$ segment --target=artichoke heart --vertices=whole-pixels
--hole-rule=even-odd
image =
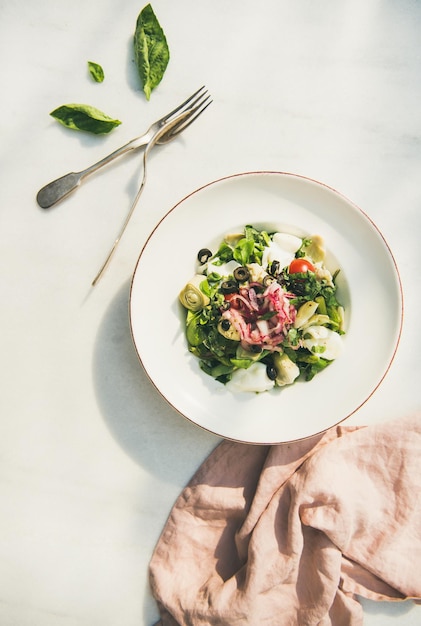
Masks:
[[[197,312],[201,310],[210,303],[209,297],[201,291],[200,286],[204,279],[204,276],[200,274],[196,274],[185,286],[178,296],[181,303],[185,308],[194,312]]]
[[[299,375],[300,371],[297,365],[289,358],[287,354],[283,353],[276,353],[274,356],[274,365],[277,371],[277,376],[275,381],[278,386],[283,386],[287,385],[292,384]]]
[[[330,323],[331,321],[328,315],[320,314],[315,314],[310,317],[307,322],[303,324],[299,329],[303,331],[312,326],[322,326]]]
[[[312,317],[319,305],[316,301],[308,301],[302,304],[297,313],[296,318],[294,322],[294,328],[298,329],[308,322],[308,320]]]
[[[246,265],[250,275],[250,281],[255,282],[259,282],[263,283],[264,279],[268,274],[266,270],[258,263],[250,263]]]
[[[240,341],[241,337],[240,332],[235,328],[233,324],[230,323],[225,320],[221,320],[218,324],[217,328],[219,333],[227,339],[234,341]]]
[[[224,238],[224,242],[229,245],[233,247],[242,239],[244,238],[244,233],[228,233]]]
[[[319,235],[314,235],[310,237],[310,242],[305,248],[305,253],[314,263],[323,262],[325,258],[326,252],[323,238]]]

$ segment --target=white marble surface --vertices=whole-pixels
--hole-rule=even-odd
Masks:
[[[231,1],[153,0],[153,6],[166,32],[172,55],[165,78],[146,103],[135,75],[131,43],[136,18],[143,5],[133,2],[44,0],[38,3],[0,0],[0,117],[1,355],[2,361],[0,491],[0,622],[1,626],[151,626],[158,614],[147,587],[147,563],[174,499],[218,439],[194,427],[168,407],[148,381],[131,345],[127,308],[130,278],[144,240],[162,215],[188,192],[218,177],[244,171],[268,169],[307,175],[338,189],[356,203],[376,222],[393,250],[405,292],[405,321],[398,355],[381,388],[351,420],[355,423],[371,423],[419,409],[420,360],[416,349],[421,342],[419,274],[421,121],[420,46],[421,4],[415,0],[326,0],[322,4],[306,0]],[[42,211],[35,202],[36,191],[48,181],[68,171],[84,167],[140,132],[202,84],[207,84],[215,100],[205,115],[178,140],[153,154],[144,196],[107,274],[94,290],[89,286],[125,215],[139,179],[140,159],[129,158],[89,181],[74,195],[50,211]],[[62,128],[48,114],[54,107],[69,102],[87,102],[124,121],[107,137],[91,137]],[[411,603],[391,604],[364,602],[366,626],[421,624],[421,609]],[[107,76],[103,84],[94,84],[87,75],[86,60],[101,62]]]

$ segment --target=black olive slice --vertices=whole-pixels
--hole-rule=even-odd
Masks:
[[[239,282],[243,282],[247,281],[250,277],[250,274],[247,268],[243,266],[238,266],[240,267],[235,268],[233,274],[235,279]]]
[[[270,275],[266,275],[263,279],[263,281],[262,281],[264,286],[267,287],[272,283],[276,280],[275,279],[274,277]]]
[[[207,262],[212,255],[212,253],[209,249],[205,248],[202,248],[198,253],[197,258],[200,264],[203,264]]]
[[[236,281],[234,280],[226,280],[228,281],[223,281],[221,284],[221,289],[222,293],[227,294],[234,293],[238,292],[238,285]]]
[[[275,380],[277,376],[277,371],[275,367],[273,365],[269,364],[268,366],[267,364],[266,373],[267,375],[270,380]]]

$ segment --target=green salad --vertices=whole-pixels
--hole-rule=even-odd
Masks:
[[[335,280],[339,270],[333,274],[324,266],[325,250],[323,240],[318,234],[304,239],[285,232],[269,232],[247,225],[242,232],[227,234],[215,252],[205,248],[198,251],[196,273],[179,294],[179,298],[186,311],[185,325],[188,350],[199,359],[201,370],[234,391],[262,392],[292,384],[299,379],[309,381],[341,354],[344,330],[344,310],[337,298]]]

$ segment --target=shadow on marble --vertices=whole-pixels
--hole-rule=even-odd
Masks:
[[[188,479],[196,468],[219,441],[217,437],[193,425],[175,411],[160,395],[150,381],[137,357],[130,332],[129,309],[130,281],[127,281],[116,294],[103,318],[98,331],[93,358],[93,380],[99,406],[106,424],[114,438],[132,459],[152,474],[170,483]]]
[[[127,40],[127,56],[126,73],[126,77],[127,83],[130,89],[134,92],[138,92],[143,94],[142,90],[141,81],[136,65],[134,57],[133,44],[133,36],[129,36]]]

